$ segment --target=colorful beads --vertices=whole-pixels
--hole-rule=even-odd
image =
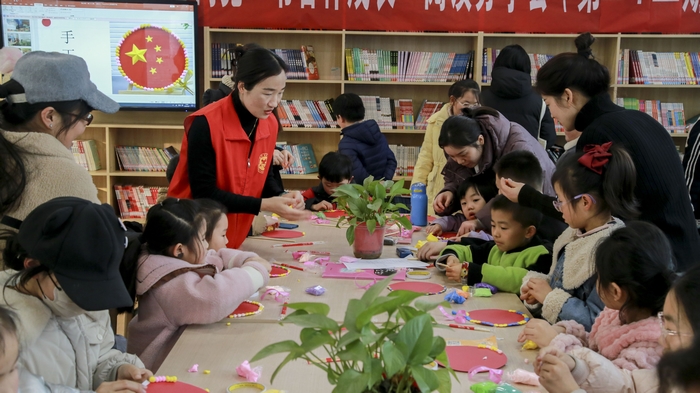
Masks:
[[[149,378],[149,382],[153,383],[164,382],[172,383],[177,382],[177,377],[175,376],[152,376]]]
[[[203,373],[207,375],[211,373],[211,371],[209,370],[204,370]]]
[[[253,304],[258,306],[258,310],[243,313],[233,314],[229,315],[229,318],[240,318],[255,315],[261,313],[265,307],[259,302],[248,300],[246,300],[243,302]]]

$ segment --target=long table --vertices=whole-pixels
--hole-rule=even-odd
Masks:
[[[299,328],[291,324],[280,325],[283,304],[270,297],[263,300],[255,298],[265,306],[261,314],[243,318],[226,319],[218,323],[206,325],[191,325],[184,332],[158,371],[156,375],[176,375],[182,381],[216,392],[225,392],[228,386],[244,380],[236,375],[235,368],[245,360],[249,360],[262,348],[272,343],[285,340],[299,341]],[[270,279],[269,285],[283,286],[290,290],[290,302],[324,302],[330,306],[329,317],[339,322],[343,321],[346,306],[349,299],[361,297],[365,291],[362,287],[368,281],[356,282],[351,279],[334,279],[322,278],[320,272],[299,271],[293,269],[288,276]],[[271,247],[278,242],[249,237],[240,249],[255,252],[267,259],[291,265],[304,266],[292,260],[292,251],[303,250],[328,251],[331,255],[331,261],[337,261],[340,256],[352,256],[352,249],[345,240],[345,229],[300,222],[300,230],[306,233],[300,242],[323,241],[327,243],[312,246],[281,248]],[[290,362],[277,376],[273,384],[270,380],[273,372],[282,361],[285,354],[271,356],[253,364],[264,368],[260,382],[268,387],[293,392],[329,392],[333,389],[322,370],[301,360]],[[493,328],[490,332],[472,331],[460,329],[436,329],[435,333],[449,340],[475,340],[495,336],[499,347],[508,357],[508,364],[502,369],[506,372],[519,368],[531,371],[537,351],[521,351],[517,338],[523,327]],[[488,308],[506,309],[527,312],[521,301],[513,294],[499,293],[490,298],[471,298],[461,305],[452,305],[452,309],[467,311]],[[460,381],[453,381],[453,391],[466,392],[472,383],[466,373],[457,373]],[[460,288],[461,284],[449,282],[443,274],[431,269],[432,276],[428,281],[444,285],[448,288]],[[327,291],[318,297],[305,293],[306,287],[322,285]],[[396,246],[384,246],[382,258],[395,257]],[[432,311],[433,318],[440,323],[449,323],[438,309]],[[188,369],[195,363],[199,365],[199,373],[187,373]],[[413,242],[424,238],[424,233],[416,232],[413,236]],[[443,295],[432,295],[427,300],[439,302]],[[519,386],[524,391],[538,390],[532,387]],[[259,391],[240,389],[239,393]],[[478,380],[487,380],[483,373]],[[204,369],[210,370],[210,374],[203,374]]]

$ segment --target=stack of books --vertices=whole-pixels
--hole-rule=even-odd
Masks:
[[[141,219],[145,218],[148,211],[152,206],[156,204],[159,192],[167,190],[166,188],[160,187],[132,186],[133,185],[115,185],[114,188],[118,206],[120,211],[120,215],[122,219]]]
[[[617,84],[645,84],[668,85],[695,85],[700,84],[700,54],[696,52],[648,52],[639,50],[621,49],[618,60],[619,64],[617,79]]]
[[[397,163],[397,167],[395,172],[395,176],[412,176],[414,171],[414,167],[418,157],[421,148],[417,146],[390,145],[389,147],[396,157]]]
[[[143,171],[147,172],[152,171],[161,172],[165,172],[172,157],[178,153],[172,146],[166,149],[150,147],[136,146],[116,146],[115,148],[119,170],[126,171]]]
[[[412,99],[393,99],[388,97],[372,96],[360,96],[363,102],[365,109],[365,119],[375,120],[378,124],[380,128],[385,130],[392,129],[414,129],[414,112]]]
[[[496,59],[500,53],[500,49],[488,48],[484,48],[483,53],[482,76],[482,83],[491,83],[492,79],[492,72],[494,65]],[[531,81],[534,85],[536,81],[536,76],[539,69],[548,61],[553,57],[553,55],[545,54],[528,54],[530,59],[531,67],[530,76],[531,74]]]
[[[318,172],[318,166],[312,144],[307,144],[291,145],[284,143],[278,143],[279,146],[288,151],[294,156],[294,163],[289,168],[281,170],[280,174],[309,174]]]
[[[634,98],[627,98],[617,97],[617,105],[621,106],[627,109],[638,110],[646,113],[655,119],[660,123],[671,133],[687,133],[686,127],[683,103],[664,103],[658,100],[642,100]]]
[[[315,100],[282,100],[279,105],[277,112],[281,123],[283,127],[314,128],[331,128],[338,127],[332,109],[332,100],[323,100],[325,101]]]
[[[452,82],[460,80],[473,78],[473,68],[474,52],[464,53],[395,51],[378,49],[372,50],[357,48],[345,48],[347,78],[351,81],[390,81],[413,82]]]
[[[75,161],[84,168],[89,171],[96,171],[102,169],[98,153],[96,142],[93,140],[76,140],[72,142],[71,150],[73,154]]]

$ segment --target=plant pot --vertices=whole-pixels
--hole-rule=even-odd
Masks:
[[[365,259],[376,259],[380,257],[383,250],[383,246],[385,227],[376,227],[374,232],[371,235],[365,223],[361,223],[355,229],[355,237],[353,245],[353,252],[355,257]]]

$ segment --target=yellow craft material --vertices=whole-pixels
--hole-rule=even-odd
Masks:
[[[203,373],[205,374],[209,374],[212,372],[209,370],[204,370]]]
[[[427,243],[428,242],[437,242],[439,241],[438,237],[437,237],[432,234],[428,235],[426,238]]]
[[[415,246],[416,249],[420,249],[422,247],[426,244],[427,244],[427,241],[423,240],[421,240],[417,242]]]
[[[539,348],[537,344],[534,342],[530,340],[526,340],[522,347],[522,350],[535,350]]]
[[[232,385],[228,387],[227,391],[232,392],[239,389],[252,388],[258,389],[262,392],[269,392],[264,385],[261,384],[256,382],[240,382],[242,383],[237,383]]]
[[[463,285],[462,287],[462,291],[467,292],[469,292],[470,289],[468,285]]]

